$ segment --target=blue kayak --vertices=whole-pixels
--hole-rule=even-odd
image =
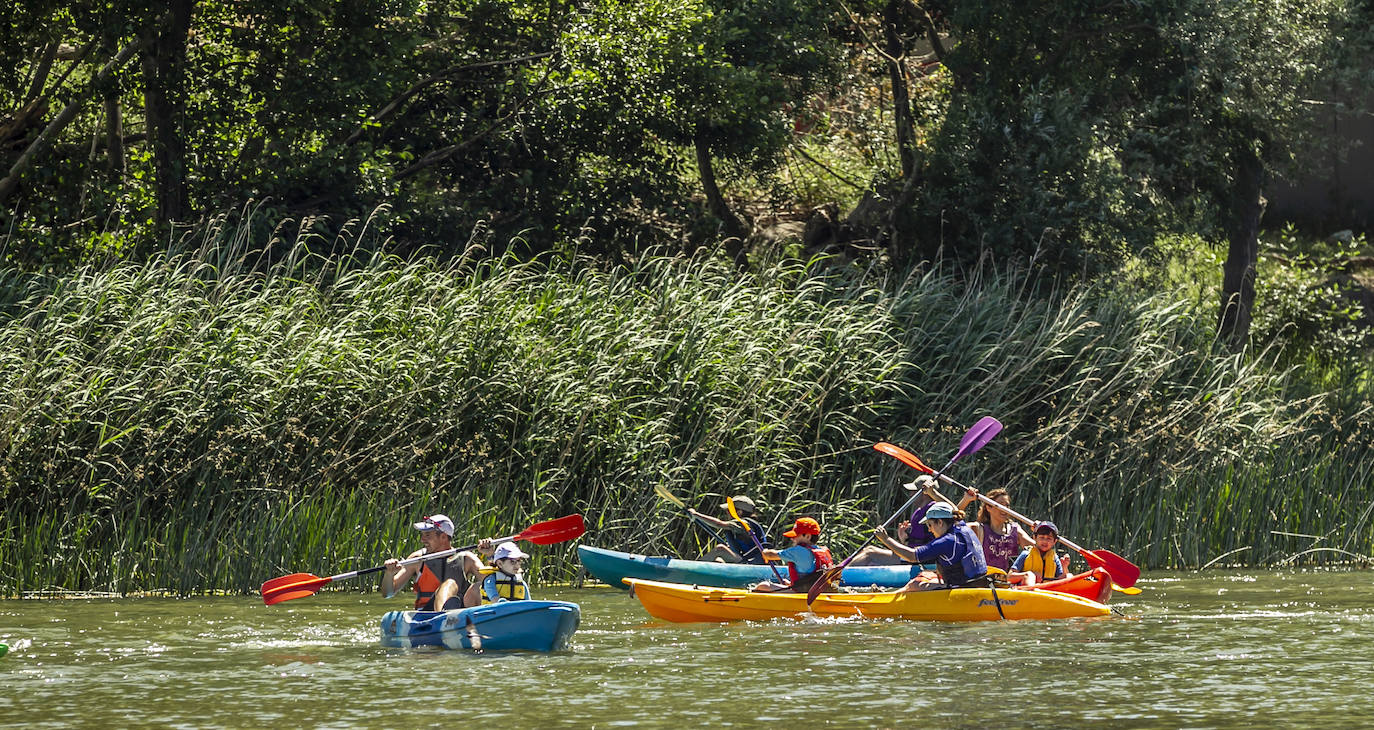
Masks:
[[[578,550],[580,560],[589,573],[608,585],[626,588],[621,579],[627,578],[703,586],[740,588],[764,581],[777,580],[772,570],[764,565],[721,563],[648,556],[579,545]],[[910,564],[896,565],[846,567],[842,573],[842,586],[874,586],[892,588],[904,586],[921,571],[921,566]],[[782,575],[787,576],[785,568],[780,568]]]
[[[480,651],[508,651],[512,650],[557,651],[565,648],[580,622],[579,604],[559,601],[518,600],[447,611],[394,611],[386,613],[381,620],[381,645],[388,647],[408,648],[420,646],[433,646]]]

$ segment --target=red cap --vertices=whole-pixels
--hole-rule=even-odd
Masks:
[[[795,538],[799,535],[820,535],[820,527],[817,521],[808,517],[804,517],[796,519],[793,530],[783,533],[786,538]]]

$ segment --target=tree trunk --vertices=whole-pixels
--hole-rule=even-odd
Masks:
[[[41,50],[25,101],[32,101],[42,97],[52,65],[57,55],[58,50],[61,44],[56,41],[51,41]]]
[[[144,30],[146,43],[142,59],[145,86],[144,93],[146,123],[152,152],[158,209],[157,222],[162,225],[185,218],[187,204],[185,152],[183,137],[185,102],[185,66],[189,28],[195,0],[170,0],[165,14]]]
[[[719,189],[715,177],[709,146],[703,134],[699,130],[694,139],[694,143],[698,169],[710,212],[721,220],[727,237],[724,242],[727,255],[733,260],[737,267],[743,267],[746,263],[744,245],[747,230],[742,220],[730,209]]]
[[[1223,266],[1223,281],[1218,329],[1218,339],[1235,353],[1243,349],[1248,340],[1255,294],[1259,224],[1264,204],[1262,193],[1263,165],[1256,151],[1248,147],[1239,152],[1231,196],[1228,229],[1228,254]]]
[[[105,103],[105,135],[107,146],[107,177],[114,182],[118,182],[122,177],[125,167],[125,159],[122,120],[118,89],[113,89],[106,92]]]
[[[903,14],[909,0],[888,0],[884,12],[885,54],[893,96],[894,119],[897,144],[899,152],[903,180],[909,179],[913,175],[915,167],[915,144],[914,121],[910,105],[908,76],[905,65],[906,48],[901,29]]]

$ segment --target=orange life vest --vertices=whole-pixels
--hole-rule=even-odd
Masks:
[[[433,605],[434,595],[445,580],[452,577],[458,584],[457,597],[461,600],[468,587],[467,577],[459,567],[456,577],[451,575],[453,572],[447,558],[424,561],[414,584],[416,595],[415,610],[441,610]],[[438,567],[438,574],[431,566]]]

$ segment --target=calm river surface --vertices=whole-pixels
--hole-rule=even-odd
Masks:
[[[1144,594],[1113,600],[1125,616],[1070,621],[956,624],[830,620],[752,624],[667,624],[651,619],[627,593],[605,588],[537,590],[536,597],[577,601],[583,621],[570,650],[555,654],[476,655],[456,651],[381,649],[377,621],[385,610],[405,607],[374,594],[322,594],[265,608],[257,597],[193,599],[116,599],[0,601],[0,638],[11,650],[0,662],[0,727],[465,727],[808,727],[1075,727],[1107,721],[1109,727],[1370,727],[1370,694],[1374,681],[1374,575],[1367,571],[1289,572],[1153,573],[1141,580]]]

